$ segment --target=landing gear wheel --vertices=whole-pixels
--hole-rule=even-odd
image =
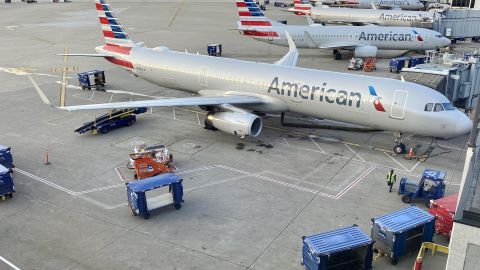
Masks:
[[[401,143],[399,144],[397,144],[393,149],[393,151],[397,154],[401,154],[405,153],[406,149],[406,148],[405,144]]]
[[[406,203],[410,203],[412,199],[411,197],[407,195],[403,195],[401,199],[402,199],[402,202]]]

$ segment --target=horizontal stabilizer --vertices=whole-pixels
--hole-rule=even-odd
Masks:
[[[59,56],[74,56],[91,57],[110,57],[113,55],[105,54],[56,54]]]
[[[94,104],[60,107],[56,108],[68,111],[86,110],[107,109],[121,109],[126,108],[149,107],[160,107],[183,106],[211,105],[232,104],[259,104],[263,103],[261,99],[257,97],[249,96],[232,95],[230,96],[227,95],[223,96],[202,96],[182,98],[157,99],[153,100],[147,100],[124,102],[110,103]]]

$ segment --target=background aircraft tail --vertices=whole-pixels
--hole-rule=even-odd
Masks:
[[[120,23],[116,15],[112,10],[111,6],[107,0],[95,0],[96,9],[98,14],[102,30],[106,45],[111,45],[125,47],[134,47],[135,43],[130,39],[124,27]]]
[[[312,7],[308,0],[294,0],[294,8],[288,10],[292,11],[298,15],[302,15],[309,14]]]
[[[266,17],[262,11],[255,2],[255,0],[237,0],[236,3],[237,8],[240,19],[237,23],[238,24],[238,28],[244,35],[249,36],[262,38],[263,37],[271,38],[278,37],[278,34],[275,30],[274,26],[284,26],[284,24],[274,21],[273,21]]]

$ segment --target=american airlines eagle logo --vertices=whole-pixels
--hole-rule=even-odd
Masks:
[[[412,29],[413,32],[416,36],[418,41],[421,41],[419,42],[423,41],[423,39],[419,33],[417,31],[413,30]]]
[[[369,91],[371,96],[375,97],[374,101],[373,102],[374,106],[376,110],[381,112],[385,112],[385,110],[380,100],[381,98],[377,96],[377,94],[374,87],[373,86],[369,86]]]

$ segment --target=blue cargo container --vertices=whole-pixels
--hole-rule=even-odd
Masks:
[[[402,57],[392,58],[389,63],[390,68],[390,72],[392,72],[399,73],[402,69],[404,67],[408,66],[408,62],[410,59],[410,57],[406,56]]]
[[[424,64],[426,60],[426,56],[422,55],[420,56],[412,56],[409,61],[408,67],[414,67],[420,64]]]
[[[222,44],[211,44],[207,46],[207,51],[209,56],[221,56],[222,54]]]
[[[149,219],[150,215],[149,211],[173,204],[177,210],[181,208],[181,203],[183,203],[183,192],[182,179],[172,173],[168,173],[159,175],[133,182],[129,182],[127,185],[128,204],[133,215],[143,215],[145,219]],[[159,188],[169,186],[169,194],[148,200],[145,192]]]
[[[378,217],[372,219],[371,237],[375,241],[375,249],[389,257],[390,257],[391,263],[395,265],[398,261],[398,258],[411,252],[417,252],[423,242],[431,242],[435,231],[435,217],[415,206],[411,206],[406,208]]]
[[[302,258],[302,264],[307,270],[346,269],[371,269],[373,256],[373,243],[372,239],[358,228],[356,224],[352,226],[307,237],[302,237],[303,241]]]
[[[7,197],[13,197],[13,193],[15,192],[14,185],[11,173],[10,173],[9,169],[1,165],[0,166],[0,199],[4,200]]]
[[[11,170],[15,167],[13,163],[13,158],[11,154],[11,148],[3,145],[0,145],[0,165],[2,165],[8,169],[11,173],[13,170]]]
[[[87,89],[90,90],[94,88],[97,90],[104,91],[105,89],[105,83],[106,83],[104,71],[100,70],[91,70],[93,71],[81,72],[83,73],[78,73],[79,84],[83,91]]]

